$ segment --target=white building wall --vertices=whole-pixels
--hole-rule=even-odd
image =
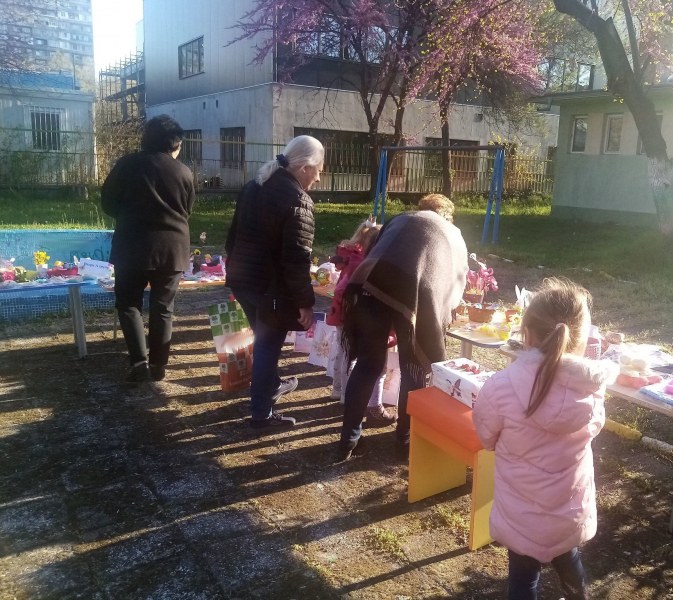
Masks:
[[[204,142],[203,159],[216,159],[220,150],[207,143],[211,140],[219,140],[219,129],[225,127],[245,127],[246,142],[283,144],[293,137],[295,127],[309,127],[344,131],[367,132],[368,128],[359,94],[341,90],[329,90],[290,85],[267,84],[154,105],[148,107],[148,118],[164,113],[171,115],[187,130],[201,130]],[[456,104],[452,109],[450,127],[451,138],[478,142],[483,145],[496,141],[513,141],[545,158],[548,146],[555,146],[558,132],[558,114],[538,113],[536,128],[517,133],[505,124],[494,123],[487,109],[474,105]],[[428,137],[441,137],[440,126],[435,103],[419,101],[409,106],[405,114],[404,130],[411,143],[423,145]],[[394,107],[389,103],[381,118],[380,133],[393,133]]]
[[[257,42],[244,41],[228,46],[226,45],[240,33],[234,26],[252,6],[251,0],[189,0],[144,0],[144,54],[146,66],[146,94],[148,107],[174,101],[217,93],[226,90],[239,89],[273,81],[273,62],[271,56],[261,65],[251,65],[255,52],[254,47]],[[204,72],[183,79],[179,79],[178,47],[202,36],[204,40]]]

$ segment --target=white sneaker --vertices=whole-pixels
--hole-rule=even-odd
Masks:
[[[332,388],[330,395],[330,399],[335,400],[340,400],[342,397],[342,392],[343,391]]]

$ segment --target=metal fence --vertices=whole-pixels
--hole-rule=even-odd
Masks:
[[[115,160],[138,147],[139,137],[100,135],[69,131],[49,132],[51,139],[58,139],[51,150],[35,147],[34,140],[39,138],[40,132],[16,129],[0,129],[0,185],[97,185],[103,181]],[[260,166],[283,150],[284,143],[258,143],[232,138],[208,140],[192,135],[184,141],[180,159],[192,169],[197,188],[227,191],[239,190],[244,183],[254,177]],[[349,192],[369,192],[371,179],[370,155],[368,146],[326,142],[325,168],[320,181],[313,189],[320,191]],[[424,193],[442,190],[442,160],[440,151],[410,151],[397,151],[391,159],[387,190],[391,193]],[[453,190],[459,193],[483,193],[489,190],[495,156],[487,150],[450,152],[450,168]],[[504,192],[539,193],[550,194],[553,190],[551,161],[533,157],[508,156],[505,163]]]

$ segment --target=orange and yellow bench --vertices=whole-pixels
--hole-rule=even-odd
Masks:
[[[466,483],[466,467],[472,467],[471,513],[468,546],[473,550],[490,543],[489,518],[494,489],[494,453],[484,449],[479,440],[472,419],[472,410],[468,407],[437,388],[431,387],[410,392],[407,410],[411,418],[411,429],[409,465],[408,501],[413,502],[462,485]]]

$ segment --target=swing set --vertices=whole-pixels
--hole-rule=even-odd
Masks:
[[[445,150],[452,151],[477,151],[482,150],[495,151],[494,162],[482,234],[481,243],[486,245],[491,228],[491,213],[493,213],[493,225],[491,239],[492,244],[498,244],[500,216],[503,188],[505,147],[501,145],[488,145],[476,146],[456,145],[454,146],[389,146],[381,148],[380,162],[378,171],[373,214],[377,222],[382,224],[385,220],[385,209],[388,166],[388,157],[389,153],[405,151],[436,152]]]

